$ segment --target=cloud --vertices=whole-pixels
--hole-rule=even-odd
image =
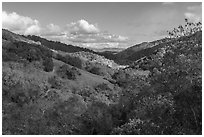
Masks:
[[[49,24],[45,26],[41,26],[38,20],[32,19],[33,18],[23,16],[18,14],[14,12],[10,13],[3,11],[2,16],[2,24],[3,28],[7,29],[16,33],[17,33],[25,35],[39,35],[47,39],[56,41],[60,41],[67,44],[71,44],[86,47],[97,48],[112,47],[116,47],[127,44],[128,40],[130,40],[126,37],[118,35],[111,34],[106,31],[101,31],[98,27],[97,25],[94,25],[85,20],[79,20],[75,22],[70,23],[64,26],[59,26],[52,23]]]
[[[105,33],[99,32],[101,33],[93,34],[77,34],[79,35],[71,34],[67,35],[67,37],[69,40],[70,41],[80,43],[78,42],[83,43],[101,43],[108,42],[106,43],[111,42],[121,42],[119,43],[127,42],[128,38],[123,36],[110,34],[109,33]]]
[[[14,32],[17,33],[27,35],[33,35],[50,36],[54,36],[61,35],[61,28],[57,25],[51,23],[44,27],[41,26],[38,20],[33,19],[29,17],[22,16],[16,13],[17,12],[8,13],[5,11],[3,11],[2,14],[2,27],[9,30]]]
[[[190,22],[197,22],[202,21],[202,4],[200,5],[191,6],[187,7],[187,12],[184,13],[185,18],[189,19]]]
[[[50,24],[48,24],[43,30],[41,34],[43,36],[58,36],[63,35],[63,33],[60,27],[59,26],[52,23]]]
[[[109,48],[118,47],[119,43],[89,43],[87,44],[81,44],[84,46],[90,48]]]
[[[87,44],[83,43],[79,44],[80,46],[93,49],[97,49],[110,48],[123,48],[127,46],[126,44],[122,44],[117,42],[107,42],[109,43],[106,42],[104,43],[85,43]]]
[[[111,34],[106,31],[101,31],[97,25],[94,25],[83,19],[77,21],[66,25],[67,29],[66,32],[68,32],[66,35],[66,40],[74,44],[75,45],[77,45],[90,48],[96,48],[113,47],[117,47],[125,43],[127,43],[128,39],[128,37],[126,37],[118,35]]]
[[[98,29],[97,25],[90,24],[90,23],[83,19],[80,20],[76,22],[73,22],[69,24],[67,24],[68,29],[69,29],[71,34],[76,34],[74,35],[81,34],[94,34],[100,32],[99,27]]]
[[[36,35],[40,33],[40,29],[41,31],[40,25],[38,20],[35,20],[29,17],[22,16],[17,14],[16,12],[8,13],[5,11],[3,11],[2,14],[2,27],[6,29],[8,29],[17,33],[28,35],[29,34],[36,34]]]

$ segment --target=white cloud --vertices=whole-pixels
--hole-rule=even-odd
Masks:
[[[96,48],[113,47],[117,47],[123,43],[127,43],[128,39],[128,37],[126,37],[118,35],[114,35],[107,32],[103,31],[100,30],[97,25],[90,24],[88,21],[82,19],[72,23],[68,24],[67,23],[67,28],[66,32],[68,32],[66,36],[68,41],[75,45],[77,45],[90,48]]]
[[[115,36],[111,37],[113,41],[122,42],[124,42],[128,40],[128,37],[126,37],[118,35],[119,36],[113,35]]]
[[[87,43],[99,43],[103,42],[101,43],[108,42],[106,43],[111,42],[121,42],[119,43],[127,42],[128,38],[123,36],[110,34],[106,33],[98,33],[96,34],[88,34],[90,35],[85,34],[81,34],[75,35],[71,34],[67,35],[67,37],[70,41],[74,42]]]
[[[113,43],[109,42],[108,43],[106,42],[104,43],[82,43],[81,46],[88,48],[96,49],[109,48],[119,48],[120,43],[111,42]]]
[[[202,4],[200,5],[191,6],[187,7],[187,12],[184,13],[184,16],[188,19],[189,19],[190,22],[197,22],[202,21]]]
[[[105,48],[118,48],[127,46],[127,44],[129,40],[128,38],[123,36],[110,34],[108,33],[104,33],[100,32],[96,34],[71,34],[69,33],[64,35],[58,36],[46,36],[46,38],[53,40],[57,40],[63,42],[67,44],[71,44],[83,47],[90,48],[98,49]]]
[[[7,29],[16,33],[27,35],[34,35],[51,36],[55,36],[62,35],[61,28],[59,26],[52,23],[51,23],[44,27],[40,26],[40,24],[38,20],[35,20],[29,17],[22,16],[16,13],[17,12],[8,13],[5,11],[3,11],[2,14],[2,24],[3,28]]]
[[[29,17],[22,16],[17,14],[16,12],[8,13],[5,11],[3,11],[2,14],[2,27],[6,29],[8,29],[14,32],[27,35],[30,34],[39,34],[41,29],[40,30],[40,26],[38,20],[35,20]]]
[[[90,23],[85,20],[82,19],[76,22],[72,22],[71,24],[67,24],[68,29],[69,29],[71,34],[77,34],[75,35],[80,34],[94,34],[100,32],[99,27],[98,29],[97,25],[89,24]]]
[[[55,36],[62,35],[61,28],[57,25],[50,23],[52,24],[48,24],[42,32],[41,35],[46,36]]]
[[[49,24],[45,26],[41,26],[38,20],[35,20],[29,17],[22,16],[14,12],[10,13],[3,11],[2,16],[2,23],[3,28],[7,29],[16,33],[27,35],[38,35],[42,36],[47,39],[56,41],[60,41],[67,44],[79,45],[79,46],[95,48],[113,47],[117,47],[121,45],[125,45],[128,41],[128,38],[123,36],[118,35],[114,35],[107,32],[101,32],[97,25],[90,24],[88,21],[84,20],[80,20],[69,24],[64,27],[63,26],[61,27],[52,23]],[[64,28],[66,29],[61,29]]]

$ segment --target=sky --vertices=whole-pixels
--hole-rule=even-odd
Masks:
[[[39,2],[35,3],[29,2],[17,2],[19,3],[11,2],[2,2],[2,27],[16,33],[26,35],[38,35],[47,39],[56,41],[60,41],[67,44],[72,44],[76,46],[81,46],[87,48],[97,49],[108,48],[126,48],[142,42],[155,40],[163,38],[167,35],[167,31],[184,24],[184,19],[187,18],[193,22],[197,22],[202,21],[202,2],[181,3],[171,2],[153,2],[155,3],[147,2],[128,2],[130,3],[122,2],[102,3],[98,2],[94,3],[89,2],[85,3],[80,2],[76,3],[66,2]]]

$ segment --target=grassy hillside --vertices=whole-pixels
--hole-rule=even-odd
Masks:
[[[4,36],[2,41],[3,63],[2,78],[3,84],[2,88],[3,92],[3,134],[76,134],[79,132],[83,134],[87,134],[91,132],[91,128],[86,130],[88,123],[86,123],[88,115],[92,110],[91,107],[97,107],[96,104],[102,105],[106,107],[111,104],[113,104],[119,100],[119,93],[121,92],[121,88],[111,83],[102,76],[93,74],[84,69],[76,68],[76,61],[81,60],[76,58],[70,54],[68,61],[71,57],[73,60],[67,62],[57,58],[53,51],[41,43],[37,45],[35,42],[31,42],[23,36],[6,31],[2,31]],[[103,108],[99,107],[101,112]],[[95,67],[93,63],[91,67]],[[65,127],[60,126],[65,124]]]

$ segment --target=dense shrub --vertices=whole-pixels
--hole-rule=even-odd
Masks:
[[[173,95],[175,113],[170,116],[174,118],[174,125],[177,126],[181,125],[183,133],[188,134],[201,134],[201,129],[202,125],[201,123],[202,115],[201,117],[202,111],[201,107],[202,105],[202,101],[201,78],[202,68],[201,64],[202,60],[202,47],[201,38],[202,32],[199,31],[194,34],[185,37],[181,37],[174,42],[170,42],[166,47],[164,53],[159,52],[157,55],[162,65],[155,66],[158,72],[152,71],[151,82],[152,87],[154,87],[157,91],[162,92],[168,92]]]
[[[49,72],[53,70],[54,64],[52,58],[47,58],[47,57],[43,59],[43,61],[44,71]]]
[[[130,76],[125,89],[120,97],[121,97],[119,105],[115,111],[119,113],[117,115],[113,113],[116,117],[114,120],[119,126],[113,130],[112,134],[183,134],[201,134],[202,120],[202,108],[201,110],[202,102],[202,94],[201,75],[202,49],[201,38],[202,32],[199,31],[188,34],[188,36],[178,38],[178,39],[167,42],[163,47],[149,57],[145,62],[147,62],[143,66],[151,72],[148,83],[145,87],[142,83],[134,82]],[[118,80],[123,79],[127,76],[123,73],[117,73],[112,77]],[[139,88],[139,92],[134,91],[138,85],[144,88]],[[125,122],[123,124],[116,121],[121,121]],[[132,121],[128,119],[133,119]]]
[[[81,69],[82,67],[82,62],[80,58],[78,57],[74,57],[67,55],[65,56],[67,63],[68,64],[69,64],[73,66]]]
[[[79,74],[80,76],[81,74],[75,67],[71,67],[65,64],[61,66],[60,66],[57,71],[56,74],[57,72],[57,76],[58,75],[62,78],[73,80],[75,80]]]
[[[88,108],[86,112],[82,115],[81,119],[83,124],[81,128],[83,134],[90,135],[102,135],[109,134],[111,130],[112,126],[112,122],[110,113],[109,113],[107,105],[103,103],[99,102],[93,102]]]
[[[9,52],[6,50],[2,49],[2,61],[17,61],[21,59],[14,53]]]
[[[56,59],[57,59],[65,63],[78,68],[81,69],[83,68],[82,62],[80,58],[78,57],[71,56],[69,55],[63,56],[59,54],[56,55]]]
[[[80,128],[81,124],[81,120],[79,118],[80,115],[85,112],[86,108],[86,104],[83,100],[79,95],[74,95],[67,100],[62,102],[63,101],[59,101],[54,104],[54,107],[46,111],[43,117],[43,120],[45,120],[46,127],[44,133],[45,134],[52,134],[57,135],[55,134],[62,135],[67,135],[72,134],[70,135],[78,134],[82,134]]]
[[[45,48],[38,45],[31,44],[24,42],[13,42],[3,47],[3,61],[19,61],[23,59],[28,61],[30,62],[37,61],[41,61],[43,62],[44,70],[48,72],[53,70],[53,67],[52,54],[50,50]]]
[[[111,90],[109,86],[105,83],[101,83],[103,84],[100,84],[95,87],[95,89],[100,91],[105,90],[109,90],[110,91]]]
[[[89,72],[97,75],[101,75],[101,71],[99,67],[92,67],[89,71]]]
[[[128,82],[129,76],[130,78],[129,74],[125,73],[125,72],[121,70],[117,72],[115,72],[112,76],[112,78],[115,79],[117,84],[121,87],[126,87],[126,86]]]

